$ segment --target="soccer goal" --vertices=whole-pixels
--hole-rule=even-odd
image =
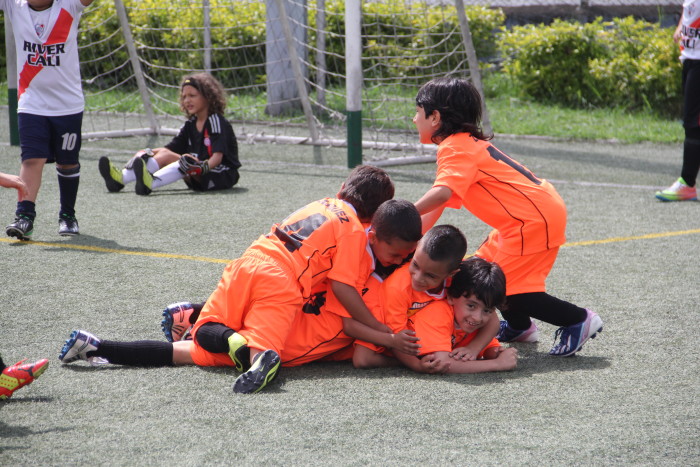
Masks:
[[[178,85],[184,74],[206,70],[222,82],[229,95],[227,115],[242,143],[306,144],[348,147],[348,164],[430,161],[435,148],[419,145],[412,121],[416,93],[421,84],[436,76],[455,75],[470,78],[479,88],[481,84],[471,31],[478,27],[482,37],[493,35],[486,17],[503,14],[499,11],[480,7],[465,8],[461,0],[446,3],[400,0],[362,3],[358,0],[172,0],[165,2],[150,0],[95,1],[83,14],[79,37],[82,77],[86,98],[85,137],[114,137],[144,134],[174,134],[184,121],[178,103]]]

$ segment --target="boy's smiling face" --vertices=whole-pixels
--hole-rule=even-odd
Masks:
[[[455,328],[468,333],[474,332],[484,326],[489,319],[494,310],[493,308],[487,308],[483,302],[472,293],[468,296],[461,296],[457,298],[448,297],[448,302],[453,306],[455,321]]]
[[[430,257],[420,246],[416,251],[409,265],[409,271],[413,289],[419,292],[424,292],[443,285],[445,279],[458,271],[450,270],[448,263],[443,261],[433,261]]]

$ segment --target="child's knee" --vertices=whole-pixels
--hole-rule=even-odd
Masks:
[[[374,352],[367,348],[361,345],[357,345],[353,354],[353,360],[352,358],[353,367],[357,369],[369,369],[375,367],[374,359],[371,357],[374,357]]]

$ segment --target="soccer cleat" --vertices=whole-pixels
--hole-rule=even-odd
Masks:
[[[538,341],[539,335],[538,328],[532,320],[530,327],[525,330],[518,330],[511,328],[506,320],[500,320],[500,330],[496,337],[501,342],[526,342],[533,343]]]
[[[33,232],[33,220],[23,214],[17,214],[13,223],[12,223],[6,227],[6,234],[11,237],[15,237],[20,240],[30,240]]]
[[[88,332],[81,330],[74,330],[66,341],[62,348],[59,358],[64,364],[73,362],[78,360],[82,360],[91,362],[88,353],[97,350],[101,342],[97,337]]]
[[[152,191],[153,176],[148,172],[145,161],[141,157],[134,159],[133,168],[136,179],[135,182],[135,192],[139,195],[149,195]]]
[[[681,177],[668,188],[664,190],[656,192],[655,197],[662,201],[680,201],[697,200],[697,191],[695,187],[690,187],[682,177]]]
[[[573,355],[580,350],[585,342],[590,338],[595,338],[598,332],[601,332],[603,328],[603,323],[600,317],[596,313],[586,309],[587,315],[586,319],[582,322],[577,324],[565,327],[560,327],[555,334],[555,343],[549,353],[550,355],[561,356],[569,356]]]
[[[191,339],[190,332],[192,328],[190,318],[194,312],[193,305],[189,302],[179,302],[167,306],[162,313],[163,318],[161,322],[161,328],[167,340],[172,342]]]
[[[59,216],[59,225],[58,234],[62,236],[72,236],[79,235],[79,229],[78,222],[75,216],[70,216],[62,212]]]
[[[233,391],[236,393],[250,394],[255,393],[261,390],[271,381],[275,378],[280,365],[280,357],[274,350],[266,350],[257,355],[253,364],[249,370],[239,376],[236,380],[233,386]]]
[[[109,192],[117,192],[123,189],[124,187],[122,172],[112,164],[108,157],[102,156],[99,160],[98,165],[99,171],[105,182]]]
[[[28,363],[24,364],[25,359],[11,366],[5,368],[0,375],[0,401],[11,397],[15,391],[31,383],[43,373],[49,367],[49,362],[46,358],[32,363]]]
[[[228,338],[229,350],[229,355],[234,363],[236,370],[241,372],[246,371],[251,368],[250,363],[250,350],[247,344],[247,340],[241,335],[235,332]]]

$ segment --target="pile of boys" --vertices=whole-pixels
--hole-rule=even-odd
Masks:
[[[241,257],[228,265],[216,290],[204,304],[178,303],[165,308],[162,327],[168,341],[119,342],[99,339],[84,330],[73,331],[58,357],[65,363],[83,360],[96,364],[105,363],[151,367],[187,364],[206,366],[234,366],[240,373],[233,386],[235,393],[255,393],[267,385],[276,375],[280,366],[294,366],[322,359],[351,359],[356,367],[367,368],[400,364],[417,371],[431,373],[468,373],[514,369],[518,356],[515,348],[503,348],[495,338],[501,327],[494,309],[505,302],[506,280],[500,266],[476,256],[463,261],[468,246],[465,237],[455,226],[437,225],[421,236],[422,224],[418,209],[409,201],[393,199],[394,186],[387,174],[377,167],[359,166],[348,176],[336,198],[327,198],[310,203],[259,237]],[[575,354],[590,335],[579,333],[563,355]],[[535,340],[530,332],[526,340]]]

